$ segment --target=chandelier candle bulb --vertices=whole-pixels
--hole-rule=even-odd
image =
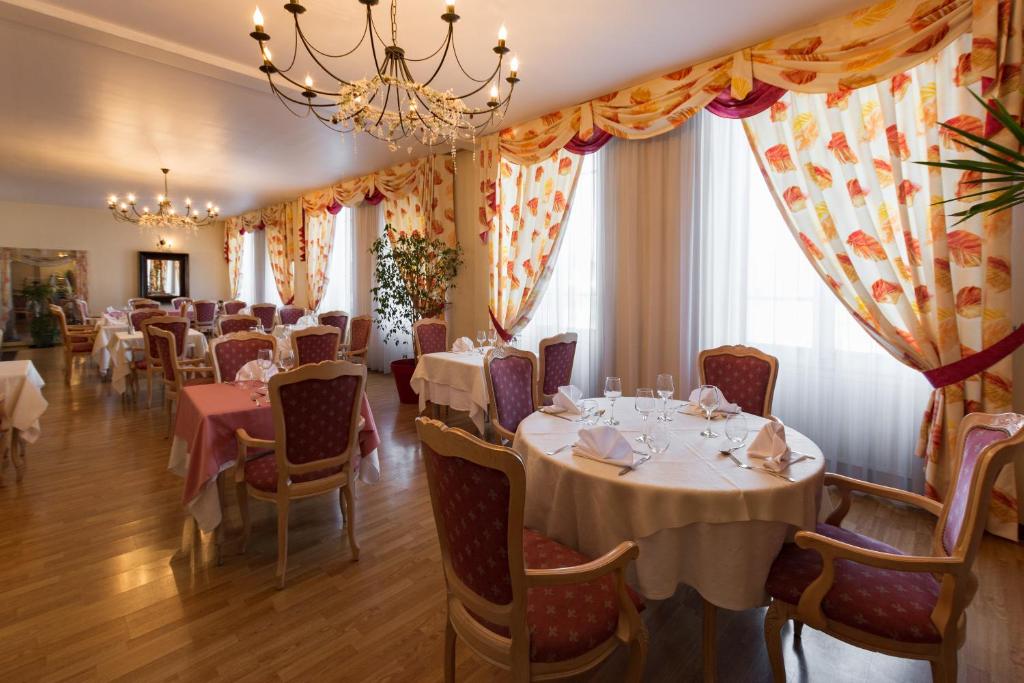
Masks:
[[[264,28],[264,18],[259,8],[257,7],[254,12],[253,16],[253,20],[256,32],[263,32]]]

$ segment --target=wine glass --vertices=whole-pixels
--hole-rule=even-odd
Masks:
[[[672,421],[668,413],[668,402],[674,393],[674,389],[673,378],[671,374],[659,374],[656,380],[657,393],[661,397],[663,402],[662,407],[662,415],[657,419],[664,422]]]
[[[711,430],[711,417],[714,411],[720,405],[720,396],[718,388],[713,385],[701,385],[698,390],[698,404],[704,412],[707,420],[706,427],[700,434],[704,438],[717,438],[719,435]]]
[[[476,339],[480,352],[483,353],[482,349],[485,345],[487,341],[487,332],[484,330],[478,330],[476,333]]]
[[[582,424],[591,425],[596,424],[598,403],[595,399],[585,399],[580,404]]]
[[[636,392],[635,405],[636,410],[641,416],[643,423],[642,435],[636,438],[636,441],[645,442],[648,434],[648,418],[650,413],[654,411],[656,407],[654,395],[654,390],[650,388],[638,388]]]
[[[497,331],[493,328],[489,328],[487,331],[487,338],[488,344],[492,347],[496,345],[497,337]]]
[[[622,393],[621,388],[621,379],[618,377],[606,377],[604,392],[604,396],[610,400],[610,412],[609,417],[605,419],[605,424],[612,425],[618,425],[619,421],[615,419],[615,402],[617,398],[621,397]]]
[[[652,425],[649,434],[647,434],[645,442],[648,452],[653,457],[659,455],[665,452],[669,446],[670,442],[670,433],[668,427],[662,422],[655,421]]]
[[[749,433],[748,425],[745,417],[741,414],[733,414],[728,417],[725,422],[724,429],[725,436],[728,442],[728,447],[730,451],[735,450],[741,447],[746,443]]]

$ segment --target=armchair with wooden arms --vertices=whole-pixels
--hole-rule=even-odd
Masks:
[[[196,300],[191,302],[190,306],[195,315],[195,319],[191,322],[197,330],[205,334],[210,334],[214,332],[217,313],[217,302],[213,300]]]
[[[298,323],[299,319],[303,317],[306,312],[303,307],[292,305],[283,305],[278,311],[278,317],[282,325],[294,325]]]
[[[327,360],[337,360],[340,338],[340,333],[336,327],[328,325],[319,325],[297,330],[291,334],[291,343],[297,366],[315,364]]]
[[[70,385],[74,361],[76,357],[87,357],[91,355],[97,331],[93,325],[69,325],[62,307],[51,304],[49,308],[50,313],[56,317],[58,321],[63,346],[65,366],[65,382]]]
[[[240,314],[247,305],[244,301],[238,300],[232,300],[223,302],[223,313],[226,315],[235,315]]]
[[[336,310],[318,314],[317,319],[319,325],[327,325],[335,327],[339,330],[340,338],[339,357],[343,357],[345,350],[348,322],[350,317],[348,313],[344,311]]]
[[[216,325],[218,335],[225,335],[239,332],[254,331],[258,327],[259,319],[254,316],[237,314],[226,314],[218,317]]]
[[[147,327],[150,343],[155,350],[154,356],[160,361],[160,382],[164,388],[165,405],[168,409],[170,417],[169,430],[173,430],[176,405],[182,390],[188,385],[212,383],[214,379],[213,367],[202,365],[206,359],[186,359],[179,356],[176,339],[179,335],[175,332],[150,323]],[[186,327],[181,333],[181,338],[187,335],[187,320],[179,319]]]
[[[250,306],[250,314],[258,318],[264,329],[264,331],[268,333],[272,332],[277,320],[277,306],[269,303],[261,303]]]
[[[350,336],[347,348],[343,343],[341,351],[344,359],[365,364],[368,351],[368,347],[372,330],[372,318],[368,314],[352,317],[349,324],[350,330]]]
[[[803,623],[853,645],[894,656],[930,661],[934,681],[952,683],[957,680],[957,651],[966,639],[966,609],[978,586],[972,567],[982,536],[996,477],[1014,455],[1010,446],[1024,442],[1024,415],[972,413],[963,419],[958,430],[956,475],[944,505],[917,494],[828,473],[824,485],[839,488],[842,502],[814,532],[798,531],[794,543],[786,544],[773,564],[765,587],[772,599],[765,618],[765,639],[775,681],[785,681],[781,631],[787,620],[794,620],[796,638]],[[850,507],[850,495],[856,491],[919,507],[937,517],[929,556],[909,556],[890,546],[839,526]]]
[[[269,350],[273,358],[277,358],[277,340],[273,335],[249,331],[226,334],[211,341],[209,354],[213,365],[215,382],[233,382],[241,368],[247,363],[258,359],[260,350]]]
[[[510,672],[514,681],[549,680],[578,676],[597,667],[622,645],[629,647],[626,681],[640,681],[644,666],[649,635],[639,616],[643,600],[626,585],[626,571],[639,552],[636,543],[626,541],[594,560],[524,525],[526,479],[524,462],[513,450],[485,442],[460,430],[423,417],[416,419],[441,553],[447,592],[447,608],[444,661],[445,681],[455,681],[456,641],[460,638],[476,655]]]

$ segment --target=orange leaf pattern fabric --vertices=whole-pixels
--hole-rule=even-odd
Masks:
[[[872,337],[898,359],[921,371],[946,365],[993,344],[1011,331],[1009,286],[1012,259],[1007,212],[957,223],[945,214],[967,207],[964,199],[936,207],[932,203],[969,192],[959,172],[928,168],[913,161],[962,158],[973,154],[940,127],[939,121],[953,121],[977,131],[986,114],[957,79],[978,38],[967,33],[948,43],[935,58],[903,70],[889,82],[844,89],[841,97],[790,92],[780,102],[789,116],[783,121],[769,111],[744,120],[753,149],[794,235],[816,270]],[[927,494],[940,499],[945,495],[954,465],[950,451],[960,419],[971,410],[1000,412],[1011,409],[1012,367],[1007,358],[980,375],[935,391],[926,413],[917,453],[926,459]],[[1017,505],[1013,474],[1004,472],[997,483],[988,529],[1001,535],[1016,537]],[[917,22],[933,21],[944,5],[949,18],[960,12],[955,2],[921,4]],[[1009,90],[1001,99],[1013,115],[1021,115],[1021,92]],[[814,143],[801,147],[802,134],[813,122],[819,134]],[[781,165],[772,150],[786,147],[793,155],[792,163]],[[1006,130],[996,135],[1003,144],[1015,144]],[[815,211],[803,210],[805,203],[815,206]]]
[[[315,214],[307,219],[305,229],[306,277],[308,309],[317,311],[325,293],[329,282],[328,266],[333,246],[335,231],[335,217],[327,212]]]

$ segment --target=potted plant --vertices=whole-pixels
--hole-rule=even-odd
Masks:
[[[30,331],[33,342],[32,347],[48,347],[54,345],[59,337],[59,325],[56,317],[51,314],[49,308],[54,292],[53,287],[47,282],[37,281],[31,283],[25,282],[22,287],[22,294],[26,297],[27,303],[31,316]]]
[[[375,285],[371,290],[375,304],[375,322],[386,344],[392,342],[397,346],[408,346],[413,322],[422,318],[440,316],[447,305],[447,291],[455,286],[455,278],[463,260],[461,246],[449,246],[444,240],[425,236],[418,231],[411,234],[394,237],[391,226],[387,224],[385,236],[377,237],[370,249],[375,258]],[[417,395],[411,390],[410,381],[416,361],[403,354],[403,358],[390,363],[401,403],[417,403]]]

